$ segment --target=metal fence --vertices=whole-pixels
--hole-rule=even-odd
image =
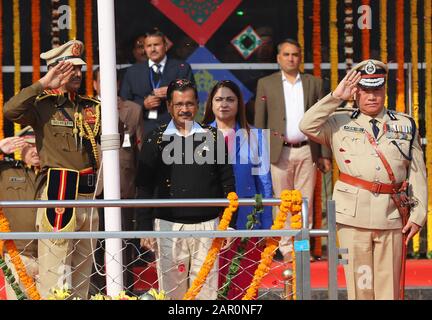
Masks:
[[[180,299],[181,287],[188,287],[196,274],[191,273],[182,275],[189,269],[186,260],[172,261],[171,252],[159,250],[145,250],[140,246],[139,239],[154,238],[159,244],[163,240],[177,255],[179,250],[176,243],[182,240],[196,241],[196,252],[189,252],[190,255],[198,254],[198,263],[203,260],[211,243],[208,239],[221,238],[232,238],[234,245],[220,252],[216,264],[208,277],[214,279],[206,282],[211,283],[207,289],[210,294],[201,298],[236,299],[241,298],[248,286],[243,282],[252,280],[253,273],[259,263],[261,251],[267,237],[294,237],[295,264],[296,284],[292,283],[291,272],[287,270],[290,265],[283,262],[274,262],[256,295],[256,299],[290,299],[307,300],[311,298],[310,237],[327,237],[328,281],[328,299],[337,299],[337,269],[339,251],[336,245],[335,201],[327,201],[327,228],[314,230],[304,228],[297,230],[237,230],[221,231],[207,230],[145,231],[100,231],[78,232],[20,232],[0,233],[0,239],[29,240],[22,250],[23,261],[27,266],[28,273],[35,278],[38,288],[42,286],[45,279],[51,276],[57,277],[56,287],[62,287],[67,283],[72,292],[71,297],[87,298],[91,295],[106,294],[111,283],[122,284],[129,296],[140,296],[151,288],[161,289],[160,284],[169,282],[165,279],[170,272],[175,274],[177,286],[163,287],[171,299]],[[172,199],[161,202],[157,200],[97,200],[53,201],[8,201],[0,202],[0,207],[26,207],[30,208],[59,207],[157,207],[187,206],[191,207],[228,206],[228,199]],[[37,268],[42,260],[57,254],[58,248],[63,245],[67,247],[67,254],[62,258],[55,260],[59,265],[52,265],[42,270]],[[121,242],[121,251],[114,255],[105,249],[107,239],[116,239]],[[302,226],[308,226],[307,199],[303,197]],[[111,274],[105,267],[108,263],[121,264],[121,273]],[[29,254],[27,249],[37,244],[44,256]],[[263,199],[262,204],[266,206],[280,205],[280,199]],[[239,206],[255,206],[255,199],[239,199]],[[90,255],[83,254],[81,248],[91,246]],[[231,276],[230,290],[225,290],[227,276]],[[237,268],[232,262],[237,256]],[[165,261],[164,268],[156,267]],[[230,267],[236,272],[230,274]],[[46,250],[40,249],[46,245]],[[242,280],[238,274],[243,274]],[[47,297],[46,291],[42,296]],[[237,282],[235,274],[239,277]]]

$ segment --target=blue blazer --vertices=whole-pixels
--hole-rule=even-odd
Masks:
[[[152,93],[153,89],[150,78],[150,69],[147,61],[141,63],[137,63],[128,68],[121,84],[120,95],[124,100],[131,100],[142,106],[145,98]],[[195,82],[191,68],[189,64],[179,60],[168,58],[164,67],[159,87],[167,86],[172,80],[179,79],[187,79]],[[167,109],[165,101],[162,102],[158,109],[158,119],[148,119],[148,110],[143,109],[144,123],[144,133],[146,134],[161,124],[168,123],[171,119]]]
[[[235,155],[230,155],[230,158],[233,163],[233,168],[235,179],[236,192],[239,198],[251,198],[258,194],[262,194],[263,198],[273,198],[268,142],[262,134],[262,129],[252,128],[251,134],[258,139],[250,139],[249,147],[246,140],[236,136],[236,147],[235,162],[233,156]],[[253,229],[270,229],[273,223],[272,212],[272,207],[266,206],[263,213],[257,216],[259,223],[254,225]],[[238,210],[236,226],[237,230],[246,229],[247,217],[252,211],[254,207],[242,206]],[[209,124],[209,125],[217,128],[216,120]],[[235,131],[238,132],[240,125],[236,123]]]

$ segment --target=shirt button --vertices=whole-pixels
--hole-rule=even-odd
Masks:
[[[376,166],[376,170],[379,171],[381,169],[380,166]]]

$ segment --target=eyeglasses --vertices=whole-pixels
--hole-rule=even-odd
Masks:
[[[184,103],[177,103],[173,104],[174,109],[181,109],[183,107],[187,107],[185,108],[190,109],[196,106],[196,104],[192,102],[188,102]]]

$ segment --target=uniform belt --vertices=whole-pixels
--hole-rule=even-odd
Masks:
[[[308,144],[308,141],[306,140],[298,143],[289,143],[284,141],[283,144],[283,146],[287,147],[298,148],[299,148]]]
[[[96,179],[96,175],[92,169],[85,169],[80,171],[79,177],[79,181],[78,192],[82,194],[87,194],[92,193],[95,191]]]
[[[344,173],[340,173],[339,180],[343,182],[369,191],[374,193],[383,194],[394,194],[398,193],[403,183],[392,184],[388,184],[377,182],[372,182],[353,177]]]

